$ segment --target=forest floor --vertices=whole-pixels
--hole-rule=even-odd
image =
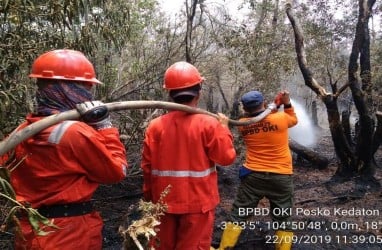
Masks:
[[[294,155],[294,204],[292,222],[295,228],[292,249],[345,249],[382,249],[382,197],[381,188],[376,185],[365,184],[356,178],[341,182],[331,180],[337,168],[335,161],[335,155],[330,135],[325,132],[320,133],[320,138],[316,145],[313,149],[329,158],[332,162],[327,168],[320,170]],[[141,197],[142,175],[136,171],[121,183],[113,185],[101,185],[94,197],[97,208],[101,213],[105,224],[103,233],[105,250],[121,250],[123,238],[117,231],[121,225],[126,226],[127,220],[131,221],[131,207],[136,206]],[[219,183],[221,202],[217,208],[212,245],[217,247],[222,233],[221,225],[226,221],[239,184],[238,173],[238,168],[244,157],[244,150],[237,148],[238,158],[235,164],[228,168],[218,167]],[[267,199],[260,200],[259,208],[264,208],[262,214],[253,218],[241,235],[235,250],[266,249],[274,249],[274,230],[270,216],[265,214],[269,205]],[[128,151],[130,158],[129,162],[131,167],[136,170],[139,163],[139,145],[129,147]],[[12,234],[0,233],[0,249],[11,249]],[[382,184],[382,148],[376,155],[376,161],[379,166],[375,176],[377,183]]]
[[[333,181],[332,177],[335,173],[337,168],[332,140],[328,132],[321,130],[317,132],[320,137],[313,150],[327,157],[331,162],[327,168],[320,170],[294,155],[294,203],[292,223],[296,229],[292,248],[304,250],[315,249],[382,249],[382,195],[381,188],[377,185],[366,184],[355,178],[345,181]],[[109,186],[102,186],[98,191],[95,198],[99,203],[99,207],[105,220],[104,248],[109,250],[120,249],[121,236],[117,233],[119,225],[127,221],[128,207],[138,202],[141,197],[142,176],[138,174],[117,185]],[[222,233],[222,223],[227,221],[229,212],[239,184],[238,169],[244,158],[244,151],[242,147],[237,147],[238,158],[235,164],[229,168],[218,167],[218,179],[221,201],[216,210],[216,217],[212,245],[217,247]],[[274,230],[270,216],[265,214],[253,217],[253,223],[248,223],[240,237],[235,250],[266,249],[274,249]],[[381,148],[376,155],[377,166],[382,167],[382,149]],[[382,184],[382,169],[378,168],[375,176],[377,183]],[[268,200],[262,199],[258,207],[263,208],[269,208]],[[132,165],[139,164],[137,157]],[[240,145],[239,141],[234,145]]]
[[[363,182],[356,178],[344,181],[334,181],[332,177],[337,169],[332,141],[330,135],[322,135],[314,150],[326,156],[331,162],[327,168],[319,170],[304,160],[297,160],[294,154],[294,207],[292,211],[292,224],[295,228],[292,240],[294,243],[292,249],[306,250],[325,249],[374,249],[382,249],[382,194],[380,185],[382,184],[382,169],[378,168],[375,177],[377,182],[373,184]],[[246,228],[240,237],[238,243],[234,249],[238,250],[263,249],[274,249],[274,236],[275,228],[269,215],[263,215],[268,211],[264,209],[262,214],[253,218],[253,223],[247,223]],[[220,230],[221,223],[225,221],[230,210],[237,188],[236,181],[228,185],[221,184],[232,181],[232,176],[237,177],[237,172],[227,172],[220,179],[221,202],[218,208],[213,241],[213,246],[218,246],[222,230]],[[376,158],[378,165],[382,168],[382,151],[380,148]],[[264,198],[257,207],[264,208],[269,208],[269,202]]]

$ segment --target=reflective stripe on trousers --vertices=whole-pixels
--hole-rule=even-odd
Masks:
[[[198,178],[205,177],[216,171],[216,167],[215,166],[203,171],[198,171],[182,170],[178,171],[172,170],[162,170],[153,169],[152,171],[152,175],[166,177],[191,177]]]

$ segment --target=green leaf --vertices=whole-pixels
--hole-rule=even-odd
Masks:
[[[9,182],[4,179],[0,177],[0,183],[2,190],[3,193],[13,199],[16,199],[16,196],[12,186],[11,186]],[[4,169],[3,167],[2,169]]]

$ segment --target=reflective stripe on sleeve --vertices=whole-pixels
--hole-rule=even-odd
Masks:
[[[152,171],[152,175],[166,177],[193,177],[198,178],[205,177],[216,171],[216,167],[213,167],[203,171],[190,171],[184,170],[180,171],[166,170],[160,171],[162,170],[153,169]]]
[[[57,144],[59,143],[62,137],[66,131],[72,124],[76,122],[77,121],[65,121],[55,127],[52,131],[50,135],[49,134],[48,142],[52,143]]]

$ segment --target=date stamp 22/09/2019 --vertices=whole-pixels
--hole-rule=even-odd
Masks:
[[[382,235],[367,234],[351,235],[332,235],[328,234],[324,235],[306,234],[299,235],[285,236],[281,237],[277,235],[265,235],[265,244],[274,244],[282,242],[296,244],[332,244],[330,243],[339,244],[382,244]]]

